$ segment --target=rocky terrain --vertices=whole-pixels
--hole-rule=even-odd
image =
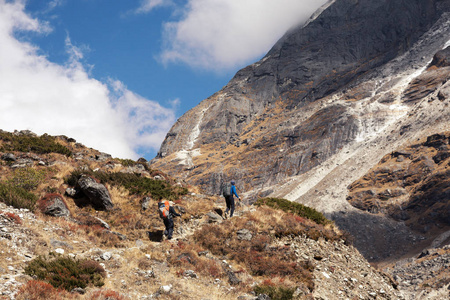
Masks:
[[[1,150],[0,157],[1,194],[0,211],[0,299],[184,299],[270,299],[269,294],[275,299],[444,299],[448,294],[448,274],[450,250],[443,240],[419,256],[381,265],[371,265],[351,243],[351,237],[342,232],[316,212],[310,212],[311,219],[299,216],[298,212],[281,210],[289,201],[280,206],[266,205],[238,205],[235,218],[227,219],[223,216],[224,202],[221,197],[203,195],[193,186],[187,194],[182,189],[171,204],[184,215],[175,221],[175,235],[173,241],[162,238],[163,225],[156,211],[157,191],[145,196],[127,189],[112,180],[105,184],[95,179],[85,191],[86,178],[101,178],[106,174],[111,178],[120,174],[141,174],[136,178],[147,178],[149,182],[165,182],[173,185],[176,191],[183,182],[174,183],[164,173],[145,168],[145,161],[136,162],[121,160],[85,147],[66,137],[38,137],[29,132],[17,132],[13,134],[2,132]],[[101,284],[66,290],[58,290],[29,272],[30,264],[43,257],[95,262],[105,275]],[[22,199],[14,193],[20,185],[39,198],[35,205],[22,208],[7,205],[8,201]],[[16,185],[6,195],[3,186],[13,181]],[[12,150],[12,146],[20,148],[25,144],[28,151]],[[71,174],[75,174],[79,184],[73,184]],[[42,140],[53,146],[44,148]],[[14,144],[17,137],[22,143]],[[30,202],[21,202],[26,207]]]
[[[321,217],[314,221],[272,207],[243,205],[238,206],[236,216],[230,219],[223,218],[224,200],[220,197],[211,197],[200,194],[193,186],[188,194],[178,188],[183,182],[172,182],[162,173],[144,167],[145,161],[136,162],[120,160],[86,147],[67,137],[37,136],[29,132],[1,133],[0,190],[2,197],[0,203],[0,299],[256,299],[269,299],[255,291],[255,286],[271,291],[279,289],[296,299],[345,299],[349,298],[370,299],[409,299],[410,292],[398,289],[398,282],[389,274],[371,266],[336,227]],[[57,290],[27,271],[32,263],[41,257],[59,257],[81,261],[87,260],[98,263],[105,274],[102,284],[67,290]],[[184,216],[176,220],[175,240],[166,240],[161,237],[163,226],[156,211],[157,191],[145,197],[111,181],[105,184],[97,179],[89,183],[86,178],[102,178],[107,173],[110,179],[119,174],[138,174],[138,178],[147,178],[149,182],[165,182],[181,192],[172,203]],[[39,197],[35,205],[29,205],[32,199],[15,194],[20,187]],[[430,285],[430,291],[437,293],[444,288]],[[402,278],[403,274],[394,268],[396,277]],[[73,184],[71,174],[76,174],[77,183]],[[15,187],[3,188],[13,182]],[[222,234],[224,239],[215,240]]]

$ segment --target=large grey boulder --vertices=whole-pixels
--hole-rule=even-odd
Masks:
[[[94,208],[98,210],[105,210],[107,211],[112,209],[114,205],[113,204],[109,193],[107,189],[103,184],[99,183],[93,178],[85,175],[81,175],[81,176],[78,180],[77,184],[77,188],[87,197]]]

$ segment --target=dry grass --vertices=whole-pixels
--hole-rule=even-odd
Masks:
[[[193,242],[219,257],[223,256],[243,266],[248,273],[261,279],[276,278],[283,281],[287,278],[302,283],[307,290],[314,290],[312,271],[314,267],[310,261],[298,261],[290,247],[286,247],[277,244],[277,238],[285,236],[310,235],[314,238],[321,236],[325,229],[314,222],[300,219],[294,215],[262,207],[251,213],[247,214],[245,218],[232,218],[219,225],[205,225],[193,235]],[[172,264],[178,263],[181,267],[187,267],[191,265],[196,265],[197,256],[195,251],[186,251],[183,256],[177,258]],[[236,233],[242,229],[247,229],[252,235],[251,241],[239,239]]]

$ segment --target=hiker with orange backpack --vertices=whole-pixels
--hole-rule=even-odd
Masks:
[[[164,235],[167,236],[167,239],[172,239],[173,232],[174,226],[173,217],[176,216],[181,217],[181,214],[177,213],[174,208],[170,205],[169,201],[166,200],[166,201],[158,203],[158,207],[160,215],[160,216],[163,220],[165,227]]]

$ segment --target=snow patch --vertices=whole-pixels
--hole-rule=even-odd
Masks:
[[[194,166],[192,158],[200,155],[201,153],[200,149],[198,147],[197,149],[189,150],[182,150],[177,152],[176,154],[176,158],[180,160],[180,164],[186,165],[186,166],[190,167]]]
[[[181,150],[176,153],[176,157],[180,160],[179,164],[186,165],[190,167],[194,166],[192,159],[197,156],[201,154],[200,148],[193,149],[198,138],[200,134],[200,126],[203,120],[205,113],[212,106],[212,102],[208,107],[203,109],[199,114],[197,122],[193,128],[187,139],[186,145],[186,149]]]

